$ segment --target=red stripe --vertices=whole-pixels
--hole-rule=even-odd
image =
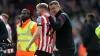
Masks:
[[[64,22],[62,18],[62,17],[59,16],[58,18],[62,21],[63,25],[64,23]]]
[[[42,26],[43,24],[42,29],[42,44],[41,51],[43,49],[44,45],[44,19],[42,18],[41,17],[42,21]]]

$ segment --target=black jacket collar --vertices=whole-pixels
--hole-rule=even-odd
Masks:
[[[60,9],[57,14],[56,13],[55,17],[58,17],[62,12]]]

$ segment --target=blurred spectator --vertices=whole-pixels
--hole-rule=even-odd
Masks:
[[[83,32],[82,30],[83,33],[82,34],[83,43],[85,48],[86,48],[87,52],[87,56],[100,56],[100,51],[99,53],[100,49],[100,45],[99,40],[96,35],[95,33],[95,29],[98,25],[98,23],[97,23],[95,15],[91,13],[90,12],[87,16],[86,21],[87,19],[87,23],[83,26],[85,26],[83,30],[82,28]]]
[[[17,15],[15,18],[16,25],[17,24],[21,22],[21,18],[20,15]]]

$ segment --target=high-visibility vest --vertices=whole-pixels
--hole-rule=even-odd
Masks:
[[[18,40],[17,43],[17,50],[21,50],[26,51],[26,47],[31,39],[32,39],[32,35],[33,36],[30,29],[35,25],[33,24],[37,24],[36,23],[31,21],[24,27],[26,28],[21,28],[20,25],[18,26],[17,27]],[[36,44],[34,42],[30,48],[30,51],[35,51],[36,49]]]
[[[100,24],[95,30],[95,32],[98,38],[100,39]]]

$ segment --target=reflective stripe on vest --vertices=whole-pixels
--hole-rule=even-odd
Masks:
[[[95,32],[98,38],[100,39],[100,26],[98,26],[95,30]]]
[[[18,37],[17,48],[18,49],[26,51],[26,47],[31,39],[32,39],[32,35],[33,36],[30,29],[32,25],[32,28],[34,26],[34,22],[30,21],[25,27],[23,30],[19,25],[17,28]],[[30,51],[35,51],[36,50],[36,46],[35,43],[33,44],[32,45],[30,49]]]
[[[22,35],[27,36],[31,36],[33,35],[29,33],[30,25],[31,27],[32,22],[30,22],[27,28],[27,31],[25,33],[21,33],[17,35],[19,36]]]

